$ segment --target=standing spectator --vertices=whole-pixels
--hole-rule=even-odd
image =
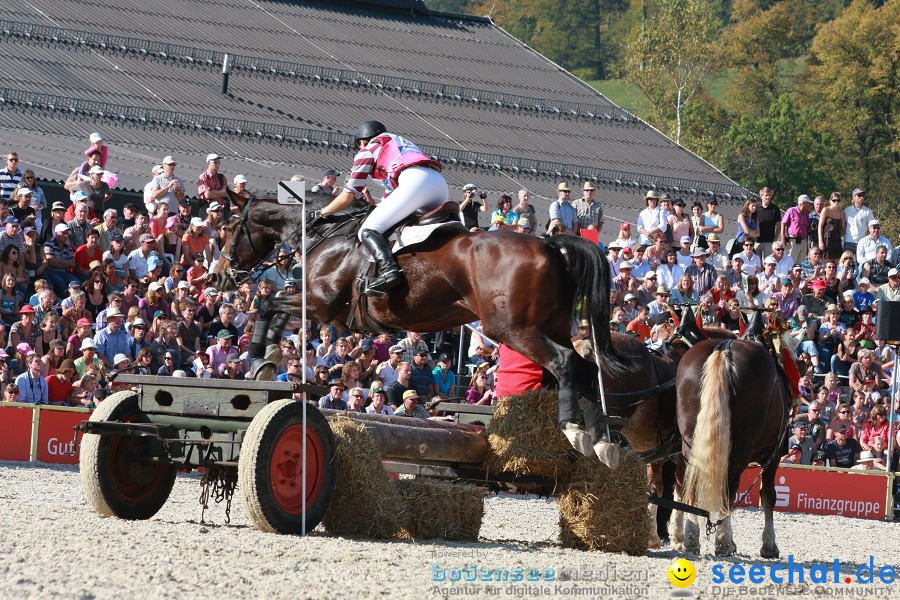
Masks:
[[[228,182],[226,177],[219,170],[222,157],[215,153],[211,153],[206,156],[207,169],[199,175],[197,184],[198,186],[198,195],[201,209],[204,209],[214,201],[218,201],[221,203],[228,203]]]
[[[471,231],[479,229],[478,216],[478,212],[486,212],[486,206],[476,199],[478,190],[476,185],[470,183],[463,186],[463,199],[460,205],[460,218],[465,227]]]
[[[145,208],[148,215],[154,213],[157,203],[154,199],[156,191],[154,184],[156,178],[164,173],[164,169],[162,165],[154,165],[151,170],[151,180],[143,187],[143,195]]]
[[[795,264],[799,264],[806,259],[808,250],[808,238],[810,222],[809,213],[812,206],[812,201],[807,194],[798,196],[797,205],[788,209],[782,219],[782,230],[781,241],[787,248],[788,253]]]
[[[527,229],[521,219],[526,219],[532,230],[537,227],[536,214],[534,206],[529,203],[530,193],[527,189],[523,188],[518,191],[517,195],[518,203],[513,209],[519,216],[520,221],[516,224],[520,227]],[[602,224],[602,208],[601,210],[601,226]],[[530,231],[521,233],[532,233]]]
[[[83,153],[88,156],[95,152],[99,151],[100,155],[98,165],[105,169],[109,158],[109,147],[103,143],[102,135],[98,132],[90,133],[89,139],[90,145]]]
[[[818,246],[826,260],[838,261],[843,251],[843,244],[845,237],[845,231],[847,226],[845,214],[841,207],[841,196],[837,191],[830,194],[829,205],[822,209],[818,225]]]
[[[595,201],[596,187],[592,182],[586,181],[583,185],[583,196],[573,203],[581,229],[594,229],[601,233],[603,229],[603,208],[599,201]]]
[[[646,208],[641,211],[637,220],[637,226],[640,233],[640,243],[647,243],[654,239],[655,235],[663,231],[661,227],[662,212],[659,206],[659,196],[656,191],[651,190],[646,193],[645,198]]]
[[[755,275],[762,270],[760,258],[754,251],[755,242],[749,237],[743,241],[743,252],[735,255],[741,257],[743,262],[742,267],[742,271],[744,275]]]
[[[548,225],[548,232],[556,230],[562,233],[570,233],[577,234],[578,221],[575,209],[570,202],[571,188],[564,182],[557,185],[557,200],[551,203],[549,209],[549,213],[550,221]]]
[[[112,191],[110,187],[102,178],[105,172],[103,168],[98,165],[93,165],[88,172],[88,179],[77,181],[71,189],[73,191],[80,191],[84,193],[88,200],[93,206],[95,214],[102,214],[105,209],[105,203],[109,201],[112,197]]]
[[[759,203],[757,199],[750,197],[744,204],[738,216],[737,223],[738,226],[735,241],[743,246],[748,239],[752,242],[752,248],[755,248],[756,242],[760,235],[758,219],[758,211]],[[745,258],[745,267],[748,262]],[[751,275],[756,273],[747,273]]]
[[[758,222],[759,236],[756,240],[758,244],[758,250],[761,256],[766,256],[771,253],[773,241],[782,238],[782,212],[778,206],[773,203],[774,193],[770,188],[765,187],[760,190],[760,205],[758,209]]]
[[[36,221],[36,210],[31,204],[33,196],[32,192],[29,188],[22,186],[17,189],[14,195],[14,199],[17,204],[11,207],[12,216],[16,218],[20,224],[34,225]]]
[[[40,375],[41,365],[40,357],[32,351],[27,355],[26,359],[27,371],[16,377],[15,382],[20,392],[19,402],[43,405],[49,404],[49,395],[48,384],[45,378]]]
[[[175,160],[172,156],[166,156],[163,160],[163,172],[152,179],[149,189],[149,200],[154,204],[161,201],[166,202],[169,208],[169,213],[177,213],[179,203],[185,198],[184,185],[184,181],[179,177],[174,174],[177,164]]]
[[[706,239],[709,235],[714,233],[718,235],[722,235],[725,227],[724,217],[718,213],[718,202],[714,197],[707,202],[707,211],[703,213],[701,223],[699,226],[700,235],[704,238],[704,243],[697,244],[700,246],[708,246]]]
[[[335,196],[339,193],[339,189],[335,185],[341,173],[333,168],[328,168],[323,171],[323,179],[318,183],[309,188],[311,193],[317,193]]]
[[[684,211],[686,204],[681,198],[674,200],[673,211],[667,218],[667,222],[672,236],[673,244],[673,248],[680,248],[685,244],[690,245],[694,235],[693,226],[690,218]]]
[[[869,207],[864,205],[866,192],[859,188],[855,188],[852,193],[852,198],[851,205],[846,208],[845,213],[845,218],[846,226],[844,240],[844,250],[852,252],[856,254],[858,243],[866,234],[869,222],[875,218],[873,212]]]
[[[23,173],[19,168],[19,158],[17,152],[11,151],[6,154],[6,167],[0,170],[0,201],[7,202],[12,199],[12,194],[19,185],[23,177]]]
[[[880,221],[873,219],[868,222],[868,235],[860,239],[857,245],[856,256],[858,264],[862,265],[864,263],[874,259],[878,248],[883,245],[886,249],[889,256],[894,248],[886,236],[881,235],[881,228]]]

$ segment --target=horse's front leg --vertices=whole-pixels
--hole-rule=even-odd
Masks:
[[[715,553],[718,556],[730,556],[736,553],[737,548],[733,540],[733,533],[731,521],[732,518],[729,514],[717,528],[716,532]]]
[[[662,464],[658,462],[647,466],[648,481],[654,490],[656,495],[661,497],[663,494],[662,469]],[[649,503],[650,519],[649,548],[653,549],[657,549],[661,547],[661,541],[658,534],[657,527],[657,521],[658,505],[654,503]]]

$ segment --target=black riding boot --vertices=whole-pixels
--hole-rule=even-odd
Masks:
[[[365,294],[372,296],[381,296],[401,282],[401,271],[393,257],[387,242],[381,234],[371,230],[363,230],[360,235],[360,240],[372,254],[377,263],[378,276],[369,280]]]

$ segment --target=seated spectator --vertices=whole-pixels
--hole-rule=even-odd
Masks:
[[[25,357],[26,371],[16,377],[15,384],[21,393],[18,402],[33,404],[45,405],[49,403],[49,396],[48,383],[46,379],[40,375],[41,364],[40,357],[32,351]]]
[[[649,312],[649,308],[644,305],[637,306],[637,315],[626,327],[626,332],[634,332],[636,335],[638,340],[643,343],[650,339],[651,334],[650,325],[648,324]]]
[[[386,394],[384,388],[379,385],[377,385],[372,388],[370,396],[371,398],[371,403],[366,407],[365,411],[369,414],[374,414],[393,415],[394,411],[392,407],[386,403]]]
[[[871,350],[861,349],[858,353],[859,360],[850,367],[849,380],[849,386],[854,389],[863,389],[864,382],[868,379],[872,379],[876,384],[875,389],[879,389],[883,382],[887,380],[880,365],[874,361],[874,351]]]
[[[364,407],[365,397],[365,391],[360,387],[353,387],[348,390],[347,409],[352,412],[366,412]]]
[[[871,307],[874,302],[874,295],[871,293],[870,280],[864,277],[858,281],[858,287],[856,290],[852,290],[854,308],[859,312],[863,311],[863,309]]]
[[[821,409],[818,401],[814,401],[809,404],[806,416],[801,416],[796,419],[795,424],[804,424],[807,428],[809,437],[816,448],[821,447],[825,440],[825,435],[827,424],[821,417],[820,413]]]
[[[334,372],[328,377],[329,394],[320,398],[318,401],[319,408],[338,410],[348,410],[348,406],[342,396],[346,389],[339,372]]]
[[[812,464],[813,457],[818,448],[813,439],[808,436],[808,427],[807,423],[801,421],[795,423],[793,429],[793,434],[788,441],[789,446],[797,446],[801,449],[800,464],[804,464],[808,465]]]
[[[782,456],[780,460],[780,464],[802,464],[801,459],[802,450],[800,445],[794,444],[789,447],[788,454]]]
[[[834,439],[825,445],[824,455],[827,467],[852,468],[857,462],[862,449],[858,441],[848,437],[844,428],[840,427],[834,430]]]
[[[849,377],[851,367],[858,361],[858,354],[862,349],[856,341],[853,329],[849,329],[844,332],[843,339],[837,344],[836,353],[831,360],[831,371],[841,377]]]
[[[177,364],[177,354],[173,351],[169,350],[164,352],[162,360],[162,364],[157,370],[155,374],[159,376],[175,376],[176,372],[182,371],[176,368]]]
[[[238,353],[234,352],[228,356],[225,367],[218,377],[223,379],[240,380],[245,379],[245,373],[244,364]]]
[[[210,364],[215,374],[220,374],[226,369],[228,357],[233,354],[238,354],[237,349],[232,346],[234,335],[226,329],[220,330],[215,339],[216,343],[208,347],[206,353],[210,359]]]
[[[95,394],[97,390],[97,380],[95,376],[90,374],[86,374],[77,381],[73,387],[73,396],[71,405],[76,406],[81,406],[87,408],[96,408]]]
[[[149,347],[144,347],[137,352],[134,362],[135,367],[134,370],[134,374],[145,375],[154,375],[156,374],[152,366],[153,360],[153,355]]]
[[[404,362],[400,362],[397,368],[397,379],[385,387],[388,403],[396,409],[403,404],[402,396],[406,392],[414,389],[410,380],[412,373],[412,367],[410,363]]]
[[[711,294],[707,293],[702,296],[698,307],[697,316],[703,327],[718,327],[720,324],[717,311]]]
[[[414,355],[411,367],[410,386],[416,390],[420,396],[427,398],[431,392],[434,379],[431,368],[428,361],[429,355],[428,350],[419,350]]]
[[[852,294],[850,290],[847,290],[842,294],[840,306],[840,321],[849,329],[853,328],[860,319],[860,313],[855,309],[852,298]]]
[[[466,402],[470,404],[487,405],[492,405],[495,398],[494,391],[487,385],[487,375],[482,371],[477,371],[473,377],[471,385],[466,394]]]
[[[76,369],[76,373],[79,378],[83,376],[88,366],[93,365],[99,369],[101,365],[97,355],[97,349],[92,339],[89,337],[82,341],[80,348],[82,355],[74,361]]]
[[[180,349],[177,339],[177,324],[169,320],[161,319],[159,323],[159,334],[152,342],[149,346],[154,357],[154,368],[159,369],[164,367],[168,367],[168,371],[166,375],[171,376],[182,362]],[[171,358],[173,362],[171,364],[166,360],[167,358]]]
[[[112,307],[107,310],[107,326],[96,333],[94,337],[94,342],[97,349],[99,359],[105,368],[109,369],[113,368],[115,355],[124,354],[128,351],[128,335],[122,326],[124,315],[117,307]]]
[[[879,436],[875,436],[872,441],[871,449],[868,452],[872,455],[872,460],[869,469],[887,471],[889,462],[884,439]]]
[[[44,272],[44,276],[51,285],[57,296],[62,297],[66,295],[68,285],[73,282],[79,283],[79,279],[71,272],[75,269],[74,250],[69,242],[69,228],[64,224],[57,224],[54,230],[55,234],[54,238],[45,244],[44,249],[47,260],[47,267]]]
[[[401,416],[427,419],[432,416],[425,407],[420,404],[420,397],[415,390],[409,390],[403,393],[402,399],[403,405],[395,410],[395,416]]]
[[[323,364],[332,371],[340,368],[350,359],[349,356],[350,346],[348,342],[344,337],[336,341],[333,352],[323,358]]]
[[[451,358],[446,354],[441,354],[438,358],[438,362],[432,371],[433,381],[433,392],[432,396],[436,396],[442,399],[448,399],[457,395],[456,386],[456,376],[451,367]]]
[[[826,440],[831,441],[834,437],[834,431],[839,428],[843,428],[847,436],[854,439],[857,437],[855,424],[851,416],[851,410],[849,406],[845,404],[841,404],[836,407],[833,416],[829,422],[826,432]]]
[[[20,392],[16,383],[10,383],[6,384],[3,390],[2,399],[3,402],[19,402]]]
[[[51,376],[55,374],[66,359],[65,354],[65,344],[62,340],[56,339],[52,339],[47,347],[47,353],[41,357],[42,367],[41,372],[44,377]]]
[[[869,350],[875,350],[876,346],[875,339],[875,325],[873,322],[873,312],[871,308],[866,308],[861,312],[860,319],[853,327],[854,335],[855,338],[862,348]]]
[[[889,422],[888,423],[885,407],[878,405],[870,410],[869,419],[862,428],[859,437],[859,441],[862,449],[871,451],[874,437],[880,437],[883,439],[890,439],[891,433],[891,428]]]

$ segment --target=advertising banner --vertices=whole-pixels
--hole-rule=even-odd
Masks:
[[[37,452],[37,460],[43,462],[65,464],[77,464],[79,460],[77,454],[73,455],[66,454],[77,451],[73,444],[74,434],[73,427],[90,418],[86,411],[73,412],[41,408],[40,413]]]
[[[5,405],[0,407],[0,423],[2,423],[0,439],[0,460],[21,461],[28,461],[30,456],[32,429],[32,418],[33,412],[30,405]]]
[[[841,516],[874,519],[885,519],[887,510],[886,502],[889,477],[884,473],[843,470],[828,470],[817,468],[780,467],[775,476],[776,511]],[[759,467],[748,468],[742,475],[736,507],[759,507]]]

